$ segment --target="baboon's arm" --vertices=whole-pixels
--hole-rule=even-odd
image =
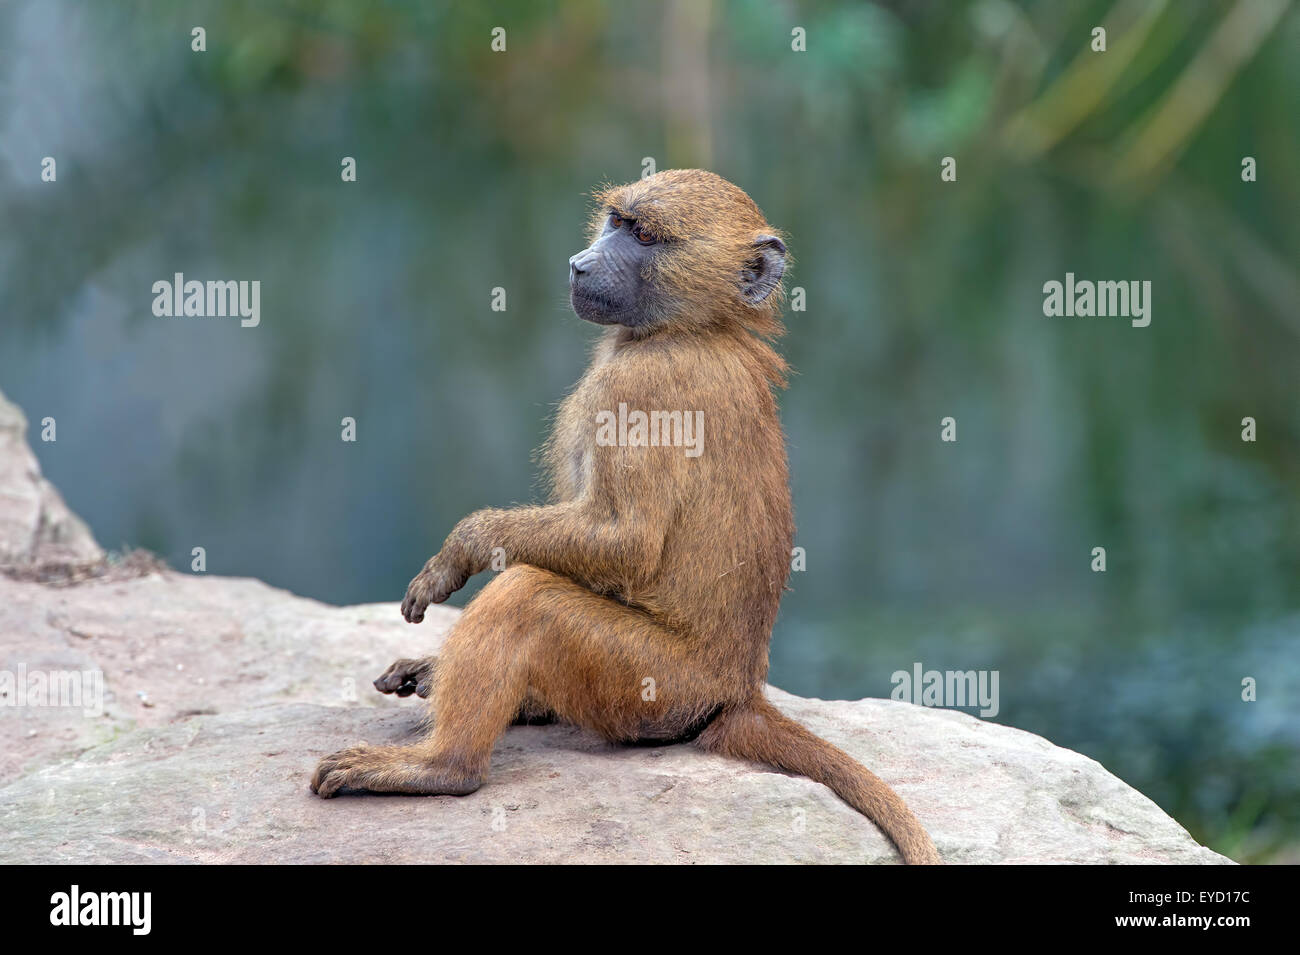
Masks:
[[[646,508],[611,510],[592,500],[587,498],[546,506],[483,510],[473,513],[459,523],[448,540],[464,548],[472,574],[489,568],[494,550],[501,547],[506,563],[528,563],[572,578],[588,586],[603,587],[640,583],[657,564],[663,543],[664,524]]]
[[[489,568],[498,549],[506,564],[529,564],[561,574],[594,590],[632,592],[656,570],[674,506],[664,489],[671,478],[663,473],[656,489],[650,452],[664,449],[602,448],[586,491],[575,500],[549,505],[475,511],[457,524],[439,551],[410,584],[402,610],[408,621],[419,622],[428,603],[440,603],[465,584],[470,577]]]

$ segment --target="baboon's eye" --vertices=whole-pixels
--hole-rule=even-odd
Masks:
[[[654,244],[656,237],[643,227],[638,221],[632,225],[631,231],[633,235],[641,244],[646,245]]]
[[[609,225],[612,229],[617,230],[621,229],[622,226],[626,220],[622,218],[616,213],[611,213],[609,220]]]

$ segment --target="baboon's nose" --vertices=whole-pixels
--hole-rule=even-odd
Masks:
[[[569,279],[571,284],[581,275],[588,271],[598,255],[593,249],[588,248],[570,257],[569,262],[570,270]]]

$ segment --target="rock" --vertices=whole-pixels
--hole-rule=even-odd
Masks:
[[[69,510],[56,490],[41,475],[38,462],[25,440],[27,423],[22,411],[0,395],[0,567],[103,560],[104,554],[85,524]]]
[[[423,704],[379,695],[369,684],[394,658],[436,652],[457,612],[434,607],[421,627],[403,623],[396,603],[334,608],[249,580],[187,575],[140,563],[131,570],[56,588],[16,572],[0,576],[0,692],[4,674],[102,673],[102,709],[95,705],[93,676],[78,685],[91,692],[75,706],[0,706],[0,863],[248,862],[679,862],[896,862],[896,853],[876,828],[817,783],[682,747],[618,748],[572,726],[512,727],[496,747],[489,783],[468,797],[343,796],[325,802],[310,794],[307,781],[318,758],[345,745],[402,741],[417,730]],[[879,700],[832,702],[803,699],[769,688],[769,696],[781,709],[850,752],[894,785],[922,818],[947,862],[1224,863],[1148,800],[1089,759],[1033,735],[959,713]],[[30,451],[3,437],[0,461],[0,501],[29,503],[5,511],[5,545],[37,526]],[[72,551],[87,559],[86,533]],[[54,553],[39,542],[22,553]],[[0,420],[14,420],[0,397]]]

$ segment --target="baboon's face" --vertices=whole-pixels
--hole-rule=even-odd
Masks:
[[[590,230],[591,245],[569,259],[571,304],[580,317],[599,324],[649,329],[674,321],[711,322],[736,309],[762,308],[780,284],[787,251],[749,198],[735,186],[713,174],[697,170],[671,170],[600,193],[601,206]]]
[[[569,259],[570,298],[572,306],[579,317],[603,325],[621,324],[631,327],[647,324],[657,309],[652,281],[653,274],[652,261],[663,243],[640,222],[610,211],[599,236],[590,246]]]

